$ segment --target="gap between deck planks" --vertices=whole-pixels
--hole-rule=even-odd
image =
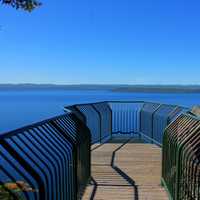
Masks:
[[[120,140],[111,141],[107,143],[99,145],[97,144],[92,146],[92,165],[91,169],[92,173],[92,179],[90,183],[85,190],[82,197],[83,200],[143,200],[167,200],[168,198],[167,194],[163,187],[160,185],[161,173],[161,148],[153,144],[147,144],[135,139],[130,139],[125,142]]]

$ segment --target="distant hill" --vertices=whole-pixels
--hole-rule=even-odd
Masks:
[[[112,90],[116,88],[116,86],[112,85],[101,85],[89,84],[71,85],[65,85],[47,84],[0,84],[0,90]],[[117,86],[120,87],[121,87],[121,85]]]
[[[113,85],[106,85],[90,84],[70,85],[65,85],[45,84],[0,84],[0,90],[6,90],[4,91],[13,90],[106,90],[114,92],[140,92],[165,93],[200,93],[200,85]]]
[[[115,92],[142,92],[159,93],[200,93],[200,85],[165,85],[133,85],[135,86],[131,86],[125,87],[127,86],[122,87],[118,87],[113,89],[112,91]]]

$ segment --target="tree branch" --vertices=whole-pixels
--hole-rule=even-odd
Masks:
[[[23,9],[23,10],[31,12],[34,9],[39,6],[41,6],[41,2],[40,2],[37,0],[0,0],[0,2],[3,2],[1,3],[9,5],[17,9]]]

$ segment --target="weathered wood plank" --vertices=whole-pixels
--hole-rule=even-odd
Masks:
[[[161,200],[168,200],[167,194],[164,189],[160,184],[161,172],[161,149],[155,145],[151,144],[138,143],[134,143],[134,141],[130,141],[127,143],[108,143],[101,145],[97,148],[92,151],[92,181],[87,187],[85,191],[82,199],[85,200],[95,199],[96,200],[110,200],[108,199],[117,200]]]

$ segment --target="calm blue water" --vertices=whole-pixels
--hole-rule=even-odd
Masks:
[[[58,115],[63,113],[63,106],[67,105],[79,103],[85,103],[98,101],[111,100],[139,100],[161,102],[161,103],[178,104],[184,106],[190,107],[193,105],[199,104],[200,94],[174,94],[142,93],[116,93],[108,91],[63,91],[61,90],[43,91],[0,91],[0,133],[7,131],[12,130],[25,125]]]

